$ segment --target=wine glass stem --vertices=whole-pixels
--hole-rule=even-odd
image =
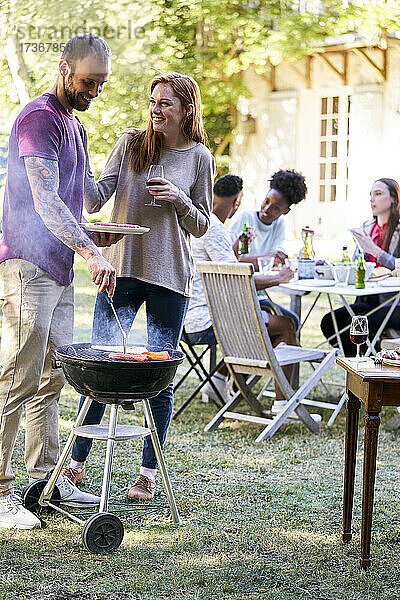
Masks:
[[[359,359],[360,359],[360,346],[358,343],[357,347],[357,351],[356,358]]]

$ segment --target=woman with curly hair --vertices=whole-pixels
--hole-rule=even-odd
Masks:
[[[234,250],[237,255],[238,237],[242,229],[243,222],[247,222],[253,238],[250,245],[248,254],[237,257],[240,262],[249,262],[253,264],[256,271],[258,271],[258,258],[273,257],[275,265],[283,265],[287,256],[283,248],[285,233],[284,216],[290,212],[292,206],[302,201],[308,192],[304,176],[295,170],[279,170],[273,174],[270,180],[270,188],[259,210],[244,210],[236,215],[228,227],[231,234]],[[299,327],[299,318],[295,313],[279,305],[270,302],[263,291],[259,292],[261,306],[264,310],[278,307],[281,313],[292,318],[297,328]]]
[[[251,243],[248,254],[238,258],[242,262],[251,262],[258,271],[258,258],[269,256],[274,256],[276,265],[283,264],[287,256],[284,251],[283,245],[285,237],[284,215],[289,213],[292,205],[297,204],[305,198],[307,191],[304,175],[293,170],[279,170],[273,174],[270,180],[270,188],[259,210],[245,210],[235,215],[229,227],[234,243],[242,229],[242,225],[245,220],[257,235]]]
[[[97,183],[93,183],[93,190],[85,190],[85,205],[89,213],[98,212],[115,192],[115,199],[111,220],[118,223],[140,224],[151,229],[144,236],[127,235],[115,246],[104,251],[104,256],[115,267],[117,274],[114,304],[126,333],[129,333],[140,306],[146,304],[148,345],[160,347],[170,343],[176,349],[180,338],[195,271],[189,235],[200,238],[208,229],[212,204],[212,189],[214,173],[214,160],[207,146],[207,140],[202,121],[200,92],[196,82],[191,77],[178,73],[156,76],[150,86],[149,120],[146,130],[131,130],[123,134],[117,142]],[[127,494],[129,498],[151,499],[154,494],[157,462],[150,436],[144,438],[142,461],[138,478]],[[96,302],[93,326],[93,342],[97,344],[115,344],[119,336],[109,303],[103,294],[98,294]],[[150,401],[160,442],[164,444],[172,414],[173,388],[172,384]],[[78,437],[73,447],[71,464],[64,472],[77,483],[82,480],[87,456],[91,446],[91,440]],[[84,424],[100,423],[106,405],[97,402],[92,402]],[[164,177],[146,188],[146,180],[150,165],[159,164],[164,167]],[[156,200],[157,207],[149,205],[152,195]]]

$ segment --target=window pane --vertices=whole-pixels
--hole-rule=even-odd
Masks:
[[[337,143],[336,141],[332,141],[331,144],[331,157],[337,157]]]
[[[332,202],[336,200],[336,185],[331,185],[330,188],[331,188],[330,193],[330,201]]]
[[[326,98],[321,98],[321,114],[325,115],[326,113],[327,115],[327,98],[325,97]]]
[[[339,97],[333,97],[332,100],[333,110],[331,111],[335,114],[338,114],[339,112]]]
[[[326,165],[323,163],[324,164],[320,164],[320,178],[321,180],[325,180],[326,169]]]
[[[331,134],[333,135],[337,135],[338,133],[338,119],[332,119],[331,124]]]
[[[327,143],[325,142],[321,142],[321,146],[320,144],[321,150],[320,149],[321,154],[321,157],[326,157],[326,147]]]
[[[336,179],[337,168],[337,164],[335,163],[331,163],[331,179]]]
[[[326,136],[327,132],[327,122],[324,118],[322,121],[321,119],[321,136]]]
[[[325,202],[325,186],[321,185],[320,188],[320,202]]]

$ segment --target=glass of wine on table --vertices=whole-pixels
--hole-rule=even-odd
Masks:
[[[350,338],[353,343],[357,345],[357,352],[355,360],[359,362],[368,360],[364,357],[360,357],[360,346],[367,341],[369,331],[368,328],[368,320],[366,316],[362,315],[360,316],[353,316],[352,319],[350,329]]]
[[[150,165],[147,177],[146,184],[147,189],[148,187],[156,185],[163,185],[160,179],[164,179],[164,170],[163,165]],[[151,196],[151,201],[144,205],[147,206],[160,207],[162,205],[157,204],[155,196]]]

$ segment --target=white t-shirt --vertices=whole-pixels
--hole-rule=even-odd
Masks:
[[[202,262],[206,261],[217,262],[238,262],[234,252],[233,253],[231,238],[227,229],[224,225],[213,212],[210,216],[210,225],[205,235],[199,238],[192,238],[192,251],[195,262]],[[194,277],[192,294],[185,320],[185,328],[188,333],[193,333],[203,331],[209,328],[212,324],[208,309],[200,274],[197,271]]]
[[[248,226],[254,227],[257,233],[256,239],[251,242],[248,256],[260,256],[273,253],[279,250],[284,251],[283,243],[285,238],[285,228],[283,215],[279,217],[270,225],[264,224],[259,218],[256,210],[248,211],[244,210],[234,215],[231,220],[228,226],[231,236],[231,243],[233,244],[241,233],[243,221],[247,221]]]

